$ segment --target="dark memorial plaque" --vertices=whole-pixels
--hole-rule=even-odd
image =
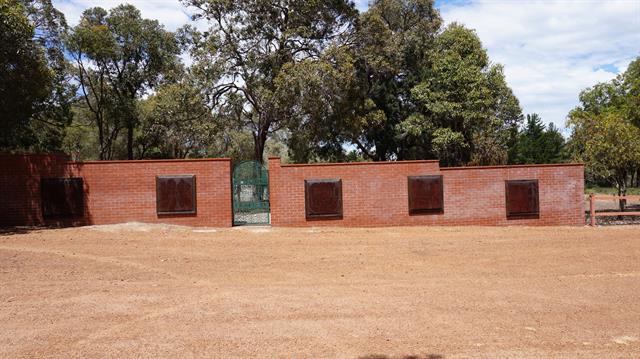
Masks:
[[[342,184],[341,180],[329,179],[331,180],[305,180],[305,207],[307,219],[342,219],[343,215],[342,190]]]
[[[443,181],[442,176],[439,175],[435,176],[412,176],[408,177],[408,192],[409,212],[411,215],[424,214],[440,214],[444,213],[443,198]]]
[[[41,194],[42,212],[44,218],[65,218],[83,216],[84,212],[84,201],[83,178],[78,177],[74,178],[41,178]]]
[[[174,176],[156,176],[156,183],[157,214],[163,215],[168,214],[196,214],[196,186],[195,175],[176,175]]]
[[[506,211],[507,219],[534,219],[539,218],[539,203],[538,180],[513,180],[505,182]]]

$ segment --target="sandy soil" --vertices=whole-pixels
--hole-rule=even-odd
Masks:
[[[15,232],[0,234],[0,357],[167,357],[406,358],[492,358],[551,357],[640,358],[640,226],[588,228],[543,228],[423,227],[376,229],[291,229],[250,227],[227,229],[204,229],[137,225]]]

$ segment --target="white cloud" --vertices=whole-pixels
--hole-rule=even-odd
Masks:
[[[141,12],[144,18],[156,19],[169,30],[175,30],[190,21],[190,12],[187,8],[183,7],[179,0],[53,0],[54,6],[65,14],[68,22],[72,26],[77,24],[83,11],[88,8],[95,7],[101,7],[108,10],[123,3],[128,3],[137,7]]]
[[[525,113],[539,112],[545,122],[553,122],[560,127],[564,127],[565,117],[570,109],[577,105],[579,91],[598,82],[610,80],[618,73],[625,70],[629,62],[640,54],[640,0],[540,0],[472,0],[468,1],[440,0],[437,4],[446,23],[456,21],[476,30],[492,61],[503,64],[508,82],[520,100]],[[125,0],[141,10],[143,17],[157,19],[169,29],[173,30],[190,21],[190,11],[182,6],[178,0]],[[54,0],[54,5],[64,13],[71,25],[76,25],[84,9],[95,6],[109,9],[123,2],[119,0]],[[355,0],[355,4],[362,11],[366,10],[369,0]]]
[[[640,1],[634,0],[602,1],[585,0],[579,1],[519,1],[496,0],[492,1],[474,1],[464,4],[444,4],[441,8],[441,13],[447,24],[456,21],[476,30],[492,61],[505,65],[505,73],[508,82],[519,99],[526,113],[538,112],[546,123],[553,122],[560,127],[564,127],[566,114],[577,104],[580,91],[599,82],[608,81],[624,70],[631,60],[640,55]]]

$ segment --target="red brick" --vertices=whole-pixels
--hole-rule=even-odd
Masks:
[[[116,223],[130,221],[158,222],[197,226],[232,226],[232,215],[230,210],[231,196],[231,159],[119,161],[69,162],[68,157],[60,155],[0,155],[0,226],[56,224],[75,225]],[[42,219],[39,188],[41,177],[75,177],[83,177],[85,190],[85,218],[66,221],[62,223]],[[197,202],[197,211],[196,215],[170,216],[160,216],[156,214],[155,176],[169,174],[196,174]]]
[[[584,225],[583,199],[584,167],[580,164],[470,167],[440,169],[437,161],[410,161],[365,163],[289,165],[282,165],[279,158],[269,158],[271,217],[273,226],[386,226],[409,225]],[[305,220],[304,179],[340,178],[343,182],[343,220]],[[408,215],[407,176],[442,174],[444,183],[444,214]],[[539,179],[540,219],[506,220],[504,181],[513,179]]]

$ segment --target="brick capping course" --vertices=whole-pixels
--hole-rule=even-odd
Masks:
[[[179,162],[183,163],[188,162],[220,162],[231,161],[231,158],[188,158],[184,159],[159,159],[137,160],[102,160],[80,161],[69,161],[68,164],[72,165],[95,164],[126,164],[149,163],[166,163]]]
[[[482,169],[501,169],[524,168],[534,168],[557,167],[563,167],[580,166],[584,167],[584,163],[560,163],[556,164],[529,164],[507,165],[499,165],[477,166],[469,166],[447,167],[441,167],[440,170],[443,171],[449,170]]]
[[[378,161],[356,162],[350,162],[328,163],[320,162],[316,163],[296,164],[281,164],[281,167],[301,167],[324,166],[347,166],[370,165],[384,165],[401,164],[424,163],[439,163],[439,160],[407,160],[405,161]],[[280,157],[269,157],[268,160],[280,160]]]

